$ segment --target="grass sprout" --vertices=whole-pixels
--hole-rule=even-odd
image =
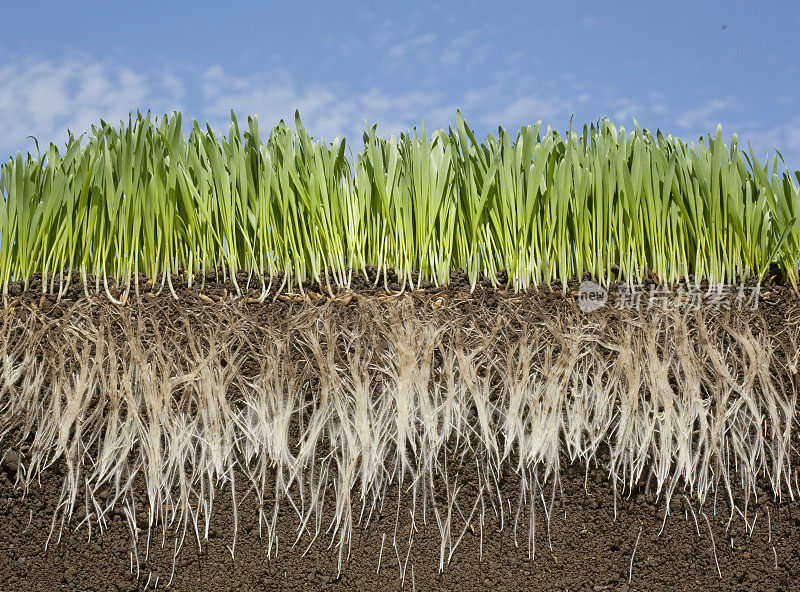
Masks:
[[[798,224],[800,172],[781,171],[777,157],[762,164],[751,149],[743,150],[734,134],[726,144],[720,128],[695,144],[635,126],[631,131],[606,119],[563,135],[538,123],[512,134],[501,128],[481,142],[457,112],[456,125],[428,134],[423,126],[385,140],[374,126],[363,133],[361,144],[313,139],[296,113],[294,130],[282,120],[263,139],[255,115],[241,129],[234,113],[225,136],[194,120],[185,126],[180,112],[153,119],[148,111],[114,127],[102,120],[85,139],[71,135],[62,150],[52,143],[44,154],[18,154],[0,166],[0,283],[5,294],[11,281],[29,282],[34,272],[49,275],[41,290],[64,295],[76,270],[86,284],[89,274],[112,301],[123,302],[139,284],[130,280],[140,273],[164,280],[152,290],[175,293],[171,274],[180,273],[190,285],[198,273],[220,268],[225,279],[243,270],[261,279],[282,273],[290,287],[308,279],[349,286],[353,274],[375,265],[385,278],[390,267],[400,272],[402,290],[424,281],[447,284],[454,269],[466,270],[473,288],[481,275],[498,285],[498,271],[505,270],[508,284],[515,289],[588,275],[605,284],[614,279],[635,281],[652,274],[667,282],[690,277],[713,285],[779,273],[797,289],[800,236]]]

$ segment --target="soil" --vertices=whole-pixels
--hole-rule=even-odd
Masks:
[[[312,543],[305,535],[296,545],[298,518],[285,503],[277,524],[279,547],[268,549],[257,524],[258,509],[252,496],[237,500],[237,539],[232,553],[234,512],[229,490],[218,491],[208,539],[199,546],[191,533],[175,558],[173,533],[152,532],[148,549],[146,532],[135,542],[120,510],[102,531],[72,522],[59,540],[47,540],[63,481],[63,468],[57,465],[44,472],[40,486],[26,493],[14,486],[18,456],[12,445],[0,451],[0,591],[111,590],[385,590],[800,590],[800,504],[792,499],[774,500],[767,482],[755,502],[751,497],[745,518],[722,496],[702,508],[678,491],[668,507],[643,483],[624,496],[617,495],[602,468],[562,463],[560,485],[550,506],[550,489],[545,487],[532,536],[525,517],[515,535],[512,508],[487,510],[483,530],[467,528],[449,563],[439,566],[441,538],[431,513],[424,522],[421,512],[411,518],[406,489],[387,491],[383,509],[365,528],[354,528],[352,545],[339,570],[339,552],[324,535]],[[325,286],[306,283],[304,300],[294,292],[274,300],[275,287],[263,304],[246,301],[259,295],[253,288],[237,299],[233,282],[217,281],[212,272],[205,287],[186,288],[183,280],[175,279],[178,302],[164,289],[158,297],[148,297],[145,278],[140,279],[142,294],[138,299],[149,313],[173,324],[184,318],[199,319],[213,307],[231,306],[254,318],[289,317],[301,309],[326,304]],[[457,272],[448,288],[423,285],[409,296],[418,307],[452,307],[455,314],[489,317],[509,306],[524,310],[529,318],[553,318],[576,307],[579,282],[539,288],[516,294],[480,280],[471,295],[467,278]],[[39,314],[55,322],[74,304],[85,300],[83,285],[76,281],[62,300],[41,293],[41,277],[34,277],[26,291],[19,282],[8,287],[18,315]],[[793,290],[779,281],[762,286],[758,312],[751,312],[778,341],[787,325],[797,326],[800,306]],[[354,298],[334,293],[338,306],[349,307],[360,299],[385,297],[401,287],[394,274],[375,288],[373,277],[353,280]],[[471,508],[476,495],[474,475],[463,469],[463,505]],[[512,474],[502,479],[503,496],[514,500],[518,489]],[[609,305],[601,312],[611,322],[624,313]],[[619,297],[619,287],[612,283],[610,302]],[[528,537],[533,536],[535,557],[529,556]],[[90,298],[105,299],[102,293],[91,291]],[[247,283],[247,275],[239,274],[239,285]]]
[[[207,541],[200,547],[189,537],[174,562],[174,575],[168,589],[207,591],[238,590],[646,590],[800,590],[800,508],[796,502],[777,503],[764,494],[748,516],[751,532],[739,517],[729,522],[729,506],[718,499],[716,515],[712,507],[698,508],[679,495],[674,498],[664,523],[665,505],[643,489],[626,498],[616,498],[602,472],[575,466],[562,470],[563,495],[556,498],[548,531],[543,508],[538,508],[535,557],[528,557],[527,528],[518,531],[515,545],[512,521],[506,512],[503,530],[493,512],[488,512],[481,545],[481,533],[467,530],[450,563],[439,573],[440,536],[430,517],[427,526],[417,516],[411,553],[406,555],[411,522],[409,515],[400,513],[397,550],[392,546],[397,492],[388,492],[383,515],[354,534],[351,552],[337,576],[338,552],[324,540],[317,540],[306,554],[307,539],[294,547],[298,517],[288,513],[279,520],[279,548],[268,557],[265,541],[259,535],[252,497],[239,502],[239,525],[234,556],[230,551],[233,523],[230,496],[220,494]],[[11,485],[7,470],[0,478],[0,591],[123,590],[166,589],[173,570],[173,539],[168,536],[162,549],[160,532],[153,533],[149,557],[145,559],[146,536],[138,542],[139,572],[131,571],[133,542],[122,516],[117,515],[102,534],[95,529],[89,541],[86,527],[65,531],[62,540],[45,548],[61,483],[55,470],[47,474],[40,487],[25,497]]]
[[[126,305],[139,303],[168,322],[184,317],[196,318],[208,313],[209,308],[226,303],[254,318],[285,318],[309,306],[321,306],[331,300],[342,306],[357,304],[359,300],[391,298],[402,291],[419,308],[451,308],[461,315],[475,316],[511,305],[531,320],[554,318],[568,310],[575,311],[579,302],[581,281],[572,278],[565,287],[558,281],[515,291],[508,286],[505,271],[498,272],[496,285],[484,277],[477,278],[473,287],[464,271],[454,270],[448,286],[437,286],[430,282],[417,282],[417,274],[413,272],[414,289],[400,281],[394,269],[382,272],[370,265],[365,272],[353,273],[349,289],[338,289],[330,282],[305,281],[302,286],[285,283],[282,273],[274,277],[264,276],[263,283],[267,290],[262,294],[262,278],[239,271],[234,282],[218,270],[195,275],[190,288],[184,275],[174,274],[169,277],[177,300],[171,293],[163,275],[150,282],[142,273],[132,284]],[[669,307],[690,310],[702,307],[714,314],[743,312],[745,316],[756,314],[766,320],[766,329],[780,335],[787,324],[800,324],[800,293],[778,275],[769,275],[760,283],[751,278],[725,288],[721,296],[709,293],[706,281],[695,287],[692,276],[671,284],[659,282],[657,277],[649,277],[635,285],[635,299],[625,284],[612,280],[607,287],[608,301],[597,313],[614,322],[634,308],[645,312],[651,308]],[[58,298],[59,276],[34,274],[27,283],[16,281],[9,284],[3,303],[15,305],[21,314],[34,310],[49,318],[57,319],[75,304],[87,301],[109,303],[102,284],[89,275],[86,288],[77,272],[73,272],[70,285],[62,296]],[[116,288],[109,279],[110,293],[119,298],[126,285]]]

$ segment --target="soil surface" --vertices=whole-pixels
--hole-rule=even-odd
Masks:
[[[142,274],[128,286],[122,284],[117,288],[110,278],[108,291],[102,282],[89,275],[85,284],[77,272],[73,272],[64,293],[58,297],[61,278],[57,275],[32,274],[27,286],[21,281],[10,282],[0,306],[23,317],[31,313],[56,322],[76,304],[95,303],[109,304],[108,294],[126,301],[122,306],[139,306],[144,313],[167,325],[181,324],[186,317],[193,326],[201,326],[209,311],[229,306],[238,313],[257,320],[287,319],[301,311],[331,303],[339,307],[356,309],[359,301],[374,300],[389,303],[398,296],[411,302],[419,311],[447,309],[454,313],[493,325],[499,320],[491,314],[499,311],[506,317],[509,311],[529,322],[548,321],[570,313],[581,313],[582,281],[573,278],[564,286],[558,281],[517,291],[510,288],[504,271],[497,272],[497,284],[484,277],[476,278],[474,285],[462,270],[453,271],[448,286],[437,286],[430,282],[417,282],[416,272],[412,273],[413,288],[401,281],[394,270],[381,271],[369,265],[365,272],[353,273],[348,288],[337,288],[332,281],[295,283],[287,282],[281,273],[273,278],[238,272],[235,283],[231,277],[218,270],[195,275],[189,287],[186,275],[174,274],[149,280]],[[700,310],[710,317],[731,315],[762,321],[759,328],[780,339],[787,327],[800,327],[800,292],[777,275],[768,274],[760,283],[751,277],[736,285],[725,286],[718,292],[709,289],[706,281],[695,286],[692,276],[670,284],[651,276],[634,285],[613,281],[603,288],[607,298],[599,309],[582,313],[589,319],[600,317],[611,322],[626,322],[629,314],[669,309],[685,313]]]
[[[135,543],[120,509],[103,531],[74,523],[49,541],[55,506],[63,485],[63,468],[57,465],[44,472],[40,486],[25,494],[15,485],[17,453],[5,447],[0,453],[0,592],[74,590],[397,590],[800,590],[800,503],[791,499],[775,500],[767,483],[756,500],[750,499],[744,516],[741,500],[714,499],[701,508],[678,490],[667,507],[644,483],[624,497],[617,495],[602,468],[562,463],[560,485],[551,503],[552,482],[544,488],[532,531],[527,518],[516,530],[512,509],[487,508],[483,530],[467,527],[449,562],[440,570],[441,537],[431,514],[410,516],[407,490],[387,490],[383,509],[365,528],[354,529],[352,544],[339,569],[339,551],[323,533],[313,544],[305,535],[297,543],[298,516],[284,502],[277,525],[278,547],[269,549],[259,531],[256,504],[251,496],[236,500],[237,537],[233,548],[234,509],[229,490],[218,491],[208,537],[200,546],[191,532],[175,557],[175,535],[153,530],[148,546],[147,527]],[[237,306],[254,316],[290,316],[299,309],[335,300],[345,307],[361,298],[392,296],[401,286],[394,275],[374,286],[374,276],[354,279],[351,293],[326,293],[326,287],[307,283],[301,297],[297,286],[276,298],[278,277],[264,303],[258,303],[257,281],[238,276],[244,295],[235,298],[236,286],[209,273],[206,285],[186,288],[184,280],[175,279],[177,302],[166,288],[153,298],[143,277],[139,299],[165,318],[200,317],[211,307]],[[480,280],[472,294],[464,274],[456,274],[447,288],[424,285],[409,295],[419,307],[452,307],[464,315],[483,314],[510,304],[531,310],[529,314],[555,317],[567,309],[574,311],[579,297],[577,280],[564,289],[557,285],[514,294]],[[86,299],[78,277],[62,300],[41,293],[41,277],[34,277],[26,292],[20,282],[10,285],[9,296],[19,315],[40,314],[56,321],[72,304]],[[776,282],[762,285],[757,315],[766,330],[779,336],[788,324],[797,326],[800,308],[791,287]],[[620,291],[613,283],[603,314],[613,320]],[[475,483],[466,470],[462,484],[466,508],[475,498]],[[512,498],[519,490],[511,474],[501,484],[504,496]],[[90,298],[105,298],[103,291],[90,290]],[[534,541],[535,556],[530,557],[529,539]]]

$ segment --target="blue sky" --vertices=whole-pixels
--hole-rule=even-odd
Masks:
[[[315,136],[331,139],[340,134],[358,142],[365,122],[377,123],[383,135],[408,129],[424,119],[427,128],[446,127],[460,107],[468,122],[483,135],[499,124],[511,129],[540,120],[561,131],[568,126],[571,113],[578,125],[607,116],[631,130],[634,116],[643,126],[695,141],[721,123],[726,136],[736,133],[762,154],[779,148],[791,169],[800,168],[800,5],[796,1],[632,2],[486,2],[430,3],[324,2],[145,2],[123,5],[107,2],[11,2],[3,7],[4,34],[0,39],[0,158],[32,146],[26,136],[63,142],[67,127],[80,134],[101,118],[115,123],[136,108],[162,113],[176,109],[226,132],[231,107],[242,117],[255,112],[263,129],[299,109],[307,129]]]

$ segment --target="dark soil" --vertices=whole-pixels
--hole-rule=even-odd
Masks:
[[[720,499],[716,507],[692,508],[681,494],[675,496],[662,532],[665,505],[643,489],[626,498],[614,500],[612,488],[599,469],[590,470],[587,477],[582,467],[567,467],[562,472],[563,497],[557,495],[549,531],[542,506],[537,509],[535,558],[527,557],[528,528],[520,528],[514,545],[513,519],[506,511],[503,531],[494,512],[487,512],[481,556],[481,532],[467,530],[449,565],[439,572],[440,535],[430,514],[426,526],[417,515],[412,550],[406,555],[411,522],[408,512],[399,514],[397,550],[392,546],[397,492],[389,492],[383,514],[364,529],[355,530],[350,557],[337,575],[338,552],[322,537],[303,555],[307,539],[293,548],[298,518],[288,512],[279,522],[279,548],[268,558],[265,540],[259,537],[252,497],[240,502],[235,557],[230,554],[233,525],[230,497],[222,493],[217,502],[208,539],[201,548],[189,536],[175,561],[174,576],[169,589],[180,590],[489,590],[800,590],[800,509],[796,502],[777,503],[765,496],[749,508],[750,533],[738,514],[728,527],[729,506]],[[40,488],[24,498],[12,485],[6,470],[0,478],[0,591],[143,590],[165,588],[173,569],[174,538],[168,535],[162,549],[160,532],[153,532],[149,558],[145,559],[146,536],[140,536],[137,549],[141,566],[131,572],[133,541],[122,517],[117,515],[106,532],[93,531],[90,541],[85,525],[74,532],[66,528],[60,543],[53,540],[45,551],[52,515],[61,484],[57,474],[50,472]],[[471,500],[468,486],[463,498]]]
[[[305,281],[301,288],[296,283],[290,288],[281,274],[273,278],[263,277],[263,285],[269,289],[261,303],[254,302],[261,296],[262,277],[241,272],[236,275],[236,283],[217,270],[194,276],[191,288],[187,286],[186,277],[174,273],[170,278],[177,300],[172,295],[163,276],[150,281],[141,273],[132,286],[125,307],[138,303],[168,323],[188,317],[194,319],[200,318],[212,308],[227,304],[254,318],[287,318],[298,310],[332,301],[341,306],[352,306],[362,299],[395,297],[400,292],[419,308],[450,308],[460,315],[477,316],[510,306],[531,321],[554,319],[564,312],[578,310],[580,280],[572,279],[565,286],[558,282],[547,285],[532,286],[523,291],[514,291],[507,286],[505,271],[498,272],[496,285],[486,278],[478,278],[472,290],[468,276],[461,270],[453,271],[448,286],[436,286],[430,282],[416,283],[413,291],[403,284],[394,270],[379,273],[373,266],[364,273],[353,273],[349,290],[337,289],[332,283]],[[800,293],[778,276],[769,275],[759,285],[753,277],[737,285],[726,286],[721,295],[709,294],[707,282],[694,287],[692,278],[670,285],[659,283],[656,278],[646,278],[636,285],[634,298],[625,285],[612,280],[607,288],[609,301],[599,310],[586,315],[602,315],[611,321],[620,320],[631,310],[646,312],[652,308],[669,308],[687,311],[703,308],[710,315],[741,314],[765,320],[765,329],[779,336],[788,325],[800,325]],[[2,301],[24,316],[33,310],[55,321],[75,304],[86,302],[86,293],[92,302],[109,303],[102,281],[97,291],[94,276],[88,276],[86,288],[77,272],[73,272],[70,285],[62,297],[58,299],[59,276],[33,274],[26,289],[23,281],[12,282]],[[111,294],[119,298],[125,287],[116,288],[109,279]],[[43,294],[43,279],[48,292]]]
[[[527,515],[514,535],[514,517],[509,506],[501,518],[489,506],[483,531],[467,529],[449,564],[439,571],[441,537],[430,512],[425,523],[420,510],[412,521],[406,492],[388,491],[382,513],[365,528],[354,529],[351,551],[338,571],[339,550],[323,535],[305,552],[310,541],[304,536],[295,547],[298,519],[285,502],[278,525],[278,549],[268,549],[258,530],[256,506],[252,496],[238,499],[238,535],[232,555],[233,513],[229,490],[219,490],[208,539],[199,547],[191,532],[173,562],[174,534],[153,531],[147,554],[147,532],[135,544],[120,511],[103,531],[73,523],[47,543],[64,476],[57,465],[43,474],[41,485],[25,494],[13,485],[17,459],[14,451],[0,449],[0,591],[137,590],[166,588],[180,590],[569,590],[800,590],[800,504],[789,499],[773,500],[768,483],[755,503],[751,497],[745,521],[722,497],[700,508],[677,490],[668,509],[643,483],[627,497],[616,496],[602,468],[562,465],[561,482],[548,526],[550,483],[536,513],[535,558],[529,557]],[[452,307],[457,314],[473,315],[512,305],[528,310],[529,317],[553,318],[576,307],[578,281],[514,294],[481,279],[472,295],[465,275],[456,273],[447,289],[426,284],[409,296],[419,307]],[[273,300],[275,288],[263,305],[246,300],[258,296],[255,279],[242,296],[234,299],[235,285],[208,277],[208,284],[187,289],[183,280],[174,279],[179,298],[176,302],[166,288],[156,297],[150,297],[142,277],[140,299],[155,315],[176,323],[181,318],[201,318],[208,307],[235,306],[250,316],[290,317],[298,308],[323,305],[328,299],[324,286],[305,284],[314,294],[307,301],[291,296]],[[20,283],[10,286],[9,295],[18,314],[40,314],[56,321],[72,304],[85,299],[83,285],[77,281],[59,303],[53,295],[41,296],[41,277],[34,277],[27,292]],[[798,325],[799,301],[790,287],[777,283],[763,286],[756,316],[778,338],[787,325]],[[374,288],[374,277],[353,281],[354,299],[341,298],[343,308],[360,299],[386,296],[383,280]],[[474,480],[463,479],[464,506],[471,507],[475,498]],[[609,304],[601,313],[613,321],[617,288],[612,284]],[[511,475],[502,485],[507,498],[519,491]],[[386,285],[392,293],[401,287],[391,273]],[[90,298],[105,299],[104,292],[90,291]],[[248,277],[240,273],[239,284],[244,287]],[[414,543],[406,556],[410,534]],[[135,547],[139,565],[132,559]]]

